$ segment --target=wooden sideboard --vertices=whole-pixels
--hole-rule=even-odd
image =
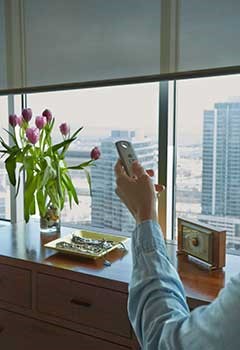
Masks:
[[[92,260],[66,256],[44,248],[37,224],[13,226],[7,223],[0,226],[0,347],[5,350],[38,350],[59,349],[110,350],[139,349],[137,342],[128,320],[127,311],[128,284],[130,279],[131,269],[131,262],[130,239],[127,244],[128,252],[117,249],[108,254],[107,258],[113,265],[104,266],[104,259]],[[179,272],[185,288],[188,301],[191,308],[211,302],[232,275],[240,271],[240,257],[234,256],[227,256],[227,267],[222,271],[209,271],[188,261],[184,256],[176,257],[176,245],[168,242],[167,247],[170,258],[175,265]],[[68,234],[74,229],[68,228],[62,228],[61,236]]]

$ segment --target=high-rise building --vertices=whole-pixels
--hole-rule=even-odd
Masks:
[[[240,102],[226,102],[224,103],[215,103],[214,110],[206,111],[204,113],[203,148],[203,167],[202,190],[202,214],[221,216],[225,216],[240,217]]]
[[[130,141],[133,145],[139,160],[145,168],[157,169],[156,152],[157,148],[150,139],[142,136],[138,137],[135,131],[121,130],[112,130],[111,137],[102,140],[100,147],[101,149],[101,158],[91,170],[92,182],[92,226],[101,227],[123,232],[123,234],[129,234],[134,229],[135,223],[127,208],[124,206],[115,193],[116,184],[115,183],[114,166],[117,159],[118,158],[114,143],[120,139]]]

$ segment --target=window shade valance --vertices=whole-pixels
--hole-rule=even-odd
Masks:
[[[0,92],[7,89],[57,86],[61,84],[67,84],[141,77],[155,76],[159,80],[173,77],[179,73],[184,72],[180,77],[192,71],[208,70],[216,68],[240,66],[240,51],[238,41],[240,32],[238,24],[240,9],[240,4],[239,0],[132,0],[40,0],[0,0],[0,46],[1,50],[0,59]]]

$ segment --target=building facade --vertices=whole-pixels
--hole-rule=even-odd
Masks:
[[[231,222],[231,244],[236,236],[236,243],[239,247],[239,235],[240,213],[240,102],[225,102],[223,103],[216,103],[213,110],[204,111],[203,140],[203,152],[202,191],[202,216],[209,222],[213,222],[217,223],[219,227],[228,229]]]
[[[203,170],[202,193],[202,213],[206,214],[222,216],[240,216],[240,127],[240,103],[216,103],[213,111],[205,111],[204,116],[203,145]]]

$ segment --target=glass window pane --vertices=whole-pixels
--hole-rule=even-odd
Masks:
[[[240,75],[198,79],[181,81],[177,82],[177,154],[176,177],[176,216],[199,220],[227,231],[227,249],[234,253],[240,253],[240,131],[240,97],[237,96],[239,88]]]
[[[7,174],[5,167],[4,161],[1,157],[0,162],[0,219],[10,219],[10,187]],[[4,138],[4,139],[8,141],[8,137],[6,132],[2,128],[8,129],[8,98],[5,96],[2,97],[0,97],[0,136]]]
[[[140,160],[146,168],[157,169],[157,152],[159,83],[154,83],[68,91],[33,94],[28,95],[28,107],[32,108],[34,115],[39,115],[46,107],[51,110],[56,121],[53,137],[55,142],[60,142],[62,138],[58,126],[63,122],[69,122],[72,132],[81,126],[84,127],[77,140],[71,146],[67,154],[67,163],[72,166],[90,159],[90,151],[95,146],[101,147],[101,157],[96,163],[96,167],[91,167],[92,189],[92,198],[90,194],[84,171],[70,171],[79,199],[79,206],[75,205],[70,209],[67,200],[62,215],[62,223],[71,225],[92,226],[128,235],[134,229],[134,221],[126,208],[120,202],[115,193],[115,184],[114,167],[117,157],[114,142],[120,139],[127,139],[132,142]]]

